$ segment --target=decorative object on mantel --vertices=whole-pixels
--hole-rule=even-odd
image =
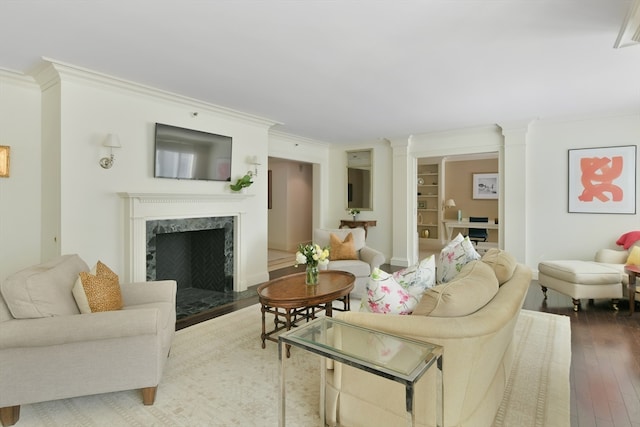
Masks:
[[[0,146],[0,177],[9,177],[10,151],[10,146]]]
[[[256,174],[252,171],[248,171],[245,175],[237,180],[236,184],[230,184],[230,187],[232,191],[236,191],[236,192],[240,191],[244,188],[249,187],[252,183],[253,185],[252,177]]]
[[[360,210],[355,208],[349,208],[351,209],[347,209],[348,214],[352,216],[353,217],[353,221],[356,221],[357,217],[357,216],[360,212]]]
[[[300,264],[306,264],[306,272],[305,283],[308,285],[317,285],[319,277],[319,265],[326,265],[329,261],[329,247],[322,248],[317,244],[310,243],[306,245],[300,244],[296,253],[296,259],[295,268]]]

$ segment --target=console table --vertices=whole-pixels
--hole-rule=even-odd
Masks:
[[[450,241],[452,238],[454,228],[463,229],[473,228],[488,229],[499,229],[499,225],[494,222],[471,222],[467,219],[463,219],[462,221],[452,220],[444,220],[443,223],[445,228],[447,241]]]
[[[340,220],[340,224],[339,228],[347,227],[352,228],[364,228],[365,232],[365,238],[367,237],[368,227],[371,226],[376,226],[377,220]]]

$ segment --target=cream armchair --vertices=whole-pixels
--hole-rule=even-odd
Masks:
[[[346,271],[355,275],[356,279],[352,294],[356,297],[361,298],[365,297],[366,285],[371,272],[385,262],[385,257],[383,253],[370,247],[366,246],[365,235],[365,230],[362,228],[346,229],[327,229],[319,228],[314,230],[313,235],[313,242],[319,244],[321,247],[330,246],[330,234],[335,234],[341,241],[345,239],[349,233],[352,233],[354,240],[354,245],[358,258],[357,260],[341,260],[329,261],[326,268],[332,270]]]
[[[120,284],[124,307],[120,310],[81,314],[73,299],[72,290],[79,272],[89,270],[86,264],[76,255],[65,255],[47,263],[29,268],[7,278],[0,288],[2,295],[0,299],[0,420],[4,426],[15,424],[19,419],[20,405],[79,396],[141,388],[144,405],[152,405],[175,332],[175,308],[176,282],[172,281]]]

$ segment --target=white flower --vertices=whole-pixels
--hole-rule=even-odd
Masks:
[[[307,260],[306,256],[300,252],[297,252],[296,255],[296,264],[306,264]]]

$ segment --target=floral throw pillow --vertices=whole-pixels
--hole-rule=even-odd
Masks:
[[[459,234],[448,244],[443,248],[439,255],[437,271],[437,283],[446,283],[453,279],[460,271],[464,265],[471,261],[480,259],[481,257],[475,249],[472,242],[468,238]]]
[[[366,288],[367,298],[362,300],[361,311],[385,314],[410,314],[421,299],[423,293],[429,288],[435,285],[435,256],[430,256],[415,266],[410,267],[391,274],[385,272],[379,269],[375,269],[370,277]]]

